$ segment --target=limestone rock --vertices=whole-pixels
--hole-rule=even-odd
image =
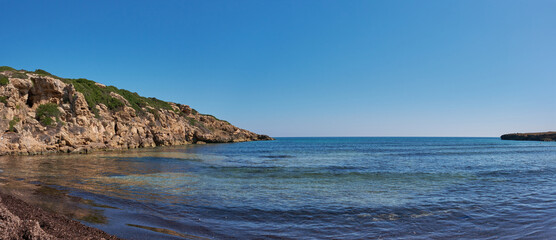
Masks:
[[[28,103],[32,106],[32,105],[52,102],[55,103],[60,103],[62,99],[64,92],[64,88],[67,85],[60,80],[55,78],[37,77],[32,77],[31,79],[33,83],[33,87],[29,90],[29,99]]]
[[[126,98],[115,92],[110,92],[105,97],[114,99],[123,103],[123,107],[111,110],[101,102],[90,107],[84,94],[76,90],[75,82],[48,76],[25,72],[27,78],[9,78],[9,84],[0,87],[0,94],[3,100],[0,104],[0,155],[9,154],[38,154],[54,152],[62,152],[87,153],[97,150],[121,149],[175,145],[250,141],[263,140],[272,140],[270,136],[256,134],[236,127],[225,121],[220,120],[210,115],[200,114],[189,106],[173,103],[164,103],[164,107],[145,105],[138,110],[134,109]],[[37,119],[36,111],[39,106],[47,103],[57,104],[59,116],[51,118],[53,123],[47,127]],[[95,87],[108,91],[105,85],[94,83]],[[3,71],[0,75],[13,76],[9,71]]]
[[[33,85],[32,81],[28,79],[25,79],[13,78],[9,81],[13,84],[13,86],[19,90],[21,96],[22,95],[26,95],[32,87]]]

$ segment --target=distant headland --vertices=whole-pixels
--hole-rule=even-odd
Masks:
[[[136,93],[84,79],[71,79],[58,77],[40,69],[35,71],[17,70],[3,65],[0,70],[0,155],[13,154],[37,154],[55,152],[69,152],[84,153],[96,150],[107,150],[190,144],[219,143],[264,140],[272,140],[270,136],[257,134],[234,126],[228,122],[207,114],[201,114],[189,106],[140,96]]]
[[[519,133],[505,134],[501,136],[502,141],[503,140],[517,140],[538,141],[556,141],[556,132],[552,131],[548,131],[550,132],[527,133]]]

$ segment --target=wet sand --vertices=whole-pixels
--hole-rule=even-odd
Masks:
[[[97,229],[86,226],[74,220],[69,219],[63,215],[45,211],[38,207],[33,206],[21,200],[6,194],[0,192],[0,239],[120,239]]]

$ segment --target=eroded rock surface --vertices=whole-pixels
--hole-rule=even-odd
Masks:
[[[38,154],[54,152],[74,152],[85,153],[96,150],[121,149],[200,143],[217,143],[262,140],[273,140],[269,136],[256,134],[234,126],[213,116],[200,114],[188,106],[169,102],[170,109],[158,108],[146,105],[139,109],[117,93],[112,92],[108,95],[122,104],[115,110],[101,103],[91,106],[82,92],[78,91],[72,83],[53,76],[47,76],[25,71],[2,71],[0,75],[9,78],[9,83],[0,86],[0,155],[9,154]],[[56,104],[60,116],[50,118],[53,124],[45,125],[37,116],[37,108],[42,104]],[[106,88],[105,85],[95,83],[98,88]]]

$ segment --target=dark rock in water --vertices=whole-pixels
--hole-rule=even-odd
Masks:
[[[262,141],[267,140],[274,140],[273,138],[267,135],[262,135],[258,134],[256,139],[259,140],[264,140]]]
[[[541,132],[539,133],[519,133],[505,134],[501,136],[502,141],[503,140],[517,140],[538,141],[556,141],[556,132]]]

